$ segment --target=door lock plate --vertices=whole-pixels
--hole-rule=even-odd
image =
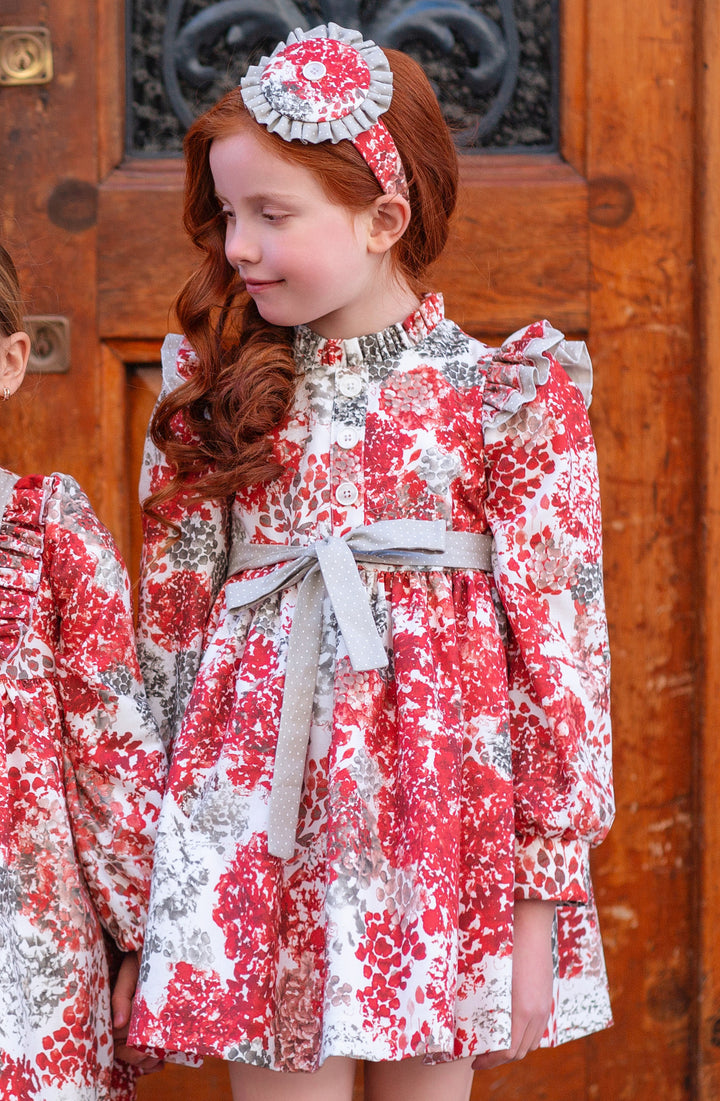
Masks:
[[[55,315],[36,315],[24,317],[23,322],[26,330],[31,338],[31,349],[28,365],[28,371],[36,373],[66,373],[70,367],[70,324],[67,317]]]
[[[48,83],[53,77],[53,64],[50,31],[43,26],[23,27],[0,26],[0,85],[11,86]]]

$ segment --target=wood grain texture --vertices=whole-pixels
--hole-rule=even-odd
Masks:
[[[700,408],[702,513],[699,534],[702,541],[702,643],[699,655],[701,724],[697,758],[698,797],[696,802],[699,836],[698,869],[698,975],[697,1098],[701,1101],[713,1101],[720,1096],[720,939],[717,932],[720,901],[720,739],[717,732],[720,713],[720,587],[717,580],[720,555],[720,387],[715,346],[720,326],[720,206],[717,198],[720,175],[720,55],[720,10],[715,0],[704,0],[698,5],[697,70],[698,134],[697,144],[696,243],[699,276],[698,291]]]
[[[125,80],[125,66],[118,64],[118,59],[124,57],[125,47],[124,4],[114,0],[96,0],[98,65],[97,70],[97,109],[98,115],[97,138],[97,157],[98,179],[103,181],[122,159],[124,150],[125,130],[124,94]]]
[[[96,142],[97,134],[96,102],[97,68],[95,6],[84,0],[69,0],[54,7],[51,27],[55,75],[50,85],[3,88],[0,115],[0,199],[2,239],[17,261],[25,293],[28,314],[62,314],[70,320],[71,363],[68,375],[31,376],[17,396],[3,408],[0,426],[0,463],[22,472],[60,470],[78,477],[95,502],[101,499],[106,487],[103,470],[104,448],[101,420],[103,397],[96,318],[96,231],[93,212],[97,178]],[[15,0],[12,10],[13,25],[35,25],[39,19],[38,5],[27,0]]]
[[[448,312],[471,332],[506,336],[521,324],[549,313],[556,325],[568,331],[586,331],[588,322],[589,268],[586,224],[587,188],[581,176],[555,157],[469,157],[463,159],[460,203],[450,242],[436,270],[436,285],[447,289]],[[181,226],[183,166],[179,161],[131,161],[109,176],[99,190],[99,322],[102,338],[112,340],[155,336],[170,326],[171,306],[180,285],[197,260]]]
[[[126,463],[126,479],[130,489],[129,498],[126,504],[129,521],[129,541],[125,551],[132,578],[138,578],[142,545],[141,511],[138,495],[138,485],[147,426],[161,387],[161,367],[128,367],[126,378],[127,437],[128,445],[125,455]]]
[[[588,4],[588,180],[620,180],[633,196],[632,212],[618,224],[590,223],[590,252],[592,276],[590,340],[596,368],[595,398],[591,412],[599,453],[605,525],[605,571],[613,660],[613,707],[618,821],[596,856],[597,883],[606,940],[616,1027],[586,1043],[586,1096],[625,1101],[654,1096],[670,1101],[691,1096],[694,983],[692,769],[696,675],[695,650],[699,594],[696,580],[698,569],[694,330],[692,271],[693,104],[693,0],[659,0],[651,5],[613,5],[594,0]]]
[[[101,348],[99,375],[101,381],[103,398],[100,407],[100,428],[102,439],[111,445],[105,448],[103,468],[104,490],[96,509],[101,520],[114,534],[122,555],[126,561],[131,543],[132,518],[138,510],[133,508],[131,491],[126,450],[124,446],[129,418],[127,395],[127,371],[125,362],[104,344]]]
[[[183,162],[172,160],[129,161],[112,173],[102,184],[99,195],[98,267],[99,331],[104,340],[157,338],[173,327],[172,302],[198,259],[182,227]]]
[[[588,331],[590,279],[587,225],[588,192],[585,180],[568,165],[549,157],[464,157],[461,163],[461,191],[451,239],[435,271],[435,284],[444,290],[448,314],[469,332],[477,335],[504,337],[530,321],[547,316],[564,332]]]
[[[574,170],[584,176],[586,172],[587,144],[587,97],[588,91],[587,68],[588,32],[587,21],[587,0],[571,0],[560,5],[560,33],[559,37],[560,65],[559,109],[560,113],[560,151],[563,158]]]

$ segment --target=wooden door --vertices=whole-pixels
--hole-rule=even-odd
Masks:
[[[720,963],[712,930],[720,860],[720,832],[713,826],[719,779],[696,766],[718,762],[714,742],[718,649],[714,567],[720,540],[718,458],[709,414],[720,405],[712,374],[712,319],[720,321],[715,284],[702,284],[699,343],[692,282],[694,259],[701,259],[707,279],[717,279],[717,248],[703,234],[704,225],[718,227],[716,210],[706,191],[718,176],[720,141],[711,105],[717,102],[720,29],[713,0],[654,0],[654,4],[630,4],[625,0],[563,0],[560,155],[464,157],[462,204],[452,244],[437,274],[451,317],[491,340],[540,315],[589,343],[597,370],[592,416],[600,460],[606,539],[605,572],[611,634],[618,821],[593,863],[617,1025],[611,1031],[476,1078],[474,1099],[551,1098],[555,1101],[713,1098],[720,1095]],[[175,161],[123,159],[123,15],[119,0],[66,0],[53,6],[33,0],[2,0],[0,27],[44,24],[52,35],[55,75],[47,86],[0,87],[0,227],[19,262],[32,314],[62,314],[71,320],[70,372],[30,377],[21,396],[0,411],[0,462],[19,470],[63,468],[80,479],[135,567],[137,514],[134,496],[142,434],[157,385],[157,358],[173,298],[191,260],[179,223],[182,169]],[[174,1068],[141,1083],[141,1099],[227,1097],[222,1066],[212,1061],[200,1072]],[[697,134],[704,138],[699,164],[693,146]]]

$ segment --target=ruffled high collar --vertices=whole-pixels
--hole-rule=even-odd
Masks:
[[[427,337],[444,318],[444,305],[442,295],[437,292],[425,296],[418,307],[403,322],[394,324],[379,332],[346,339],[322,337],[307,326],[299,326],[295,331],[294,356],[298,372],[303,372],[316,365],[334,364],[344,358],[369,364],[396,358],[404,351],[417,345]]]

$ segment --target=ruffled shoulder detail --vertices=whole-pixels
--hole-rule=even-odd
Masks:
[[[163,384],[162,389],[163,396],[175,389],[190,377],[197,362],[195,354],[189,342],[183,334],[169,333],[164,339],[161,351],[162,375]]]
[[[16,480],[0,520],[0,659],[7,660],[16,652],[32,618],[33,610],[42,575],[46,508],[53,486],[54,477],[32,476]]]
[[[588,408],[592,394],[592,363],[584,341],[566,341],[563,333],[554,328],[547,320],[542,320],[518,330],[505,340],[499,349],[488,349],[487,358],[483,364],[486,381],[484,395],[486,404],[496,411],[490,421],[496,427],[505,423],[522,407],[535,399],[538,387],[546,383],[549,377],[550,365],[553,360],[560,364],[580,391]]]

